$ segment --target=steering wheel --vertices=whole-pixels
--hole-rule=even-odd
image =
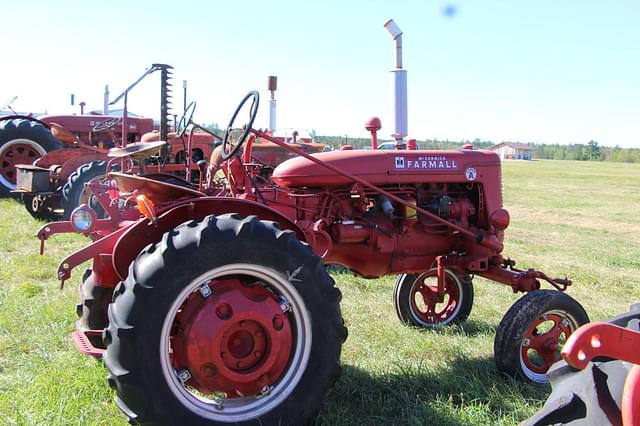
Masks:
[[[91,131],[94,132],[101,132],[106,131],[119,125],[123,122],[122,121],[121,117],[114,117],[95,124]]]
[[[249,92],[240,103],[236,109],[225,131],[222,143],[222,148],[221,157],[225,161],[237,153],[247,138],[257,114],[259,103],[259,93],[255,90]],[[249,120],[242,128],[242,134],[233,141],[231,140],[231,133],[234,128],[234,122],[242,109],[249,99],[252,99],[252,102],[249,113]]]
[[[184,135],[188,127],[191,123],[196,106],[196,102],[192,101],[187,107],[180,118],[176,127],[176,132],[175,137],[180,138]]]

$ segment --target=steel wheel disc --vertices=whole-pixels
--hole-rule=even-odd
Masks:
[[[232,264],[212,269],[186,285],[169,310],[161,330],[160,356],[163,375],[171,391],[184,406],[200,416],[214,421],[237,422],[258,417],[282,403],[292,392],[300,380],[308,362],[311,348],[311,322],[302,298],[287,280],[272,269],[252,264]],[[182,362],[182,356],[193,357],[199,349],[191,346],[186,352],[178,346],[184,344],[173,338],[177,318],[191,315],[195,319],[209,319],[217,324],[210,327],[213,331],[195,326],[186,332],[190,337],[206,343],[205,333],[211,332],[214,351],[209,348],[199,348],[205,353],[209,352],[215,359],[212,366],[204,366],[203,370],[187,374],[182,370],[176,371],[175,362]],[[214,293],[207,298],[215,298],[217,289],[222,294],[211,307],[200,307],[188,302],[190,298],[202,298],[203,284],[213,282],[209,288]],[[233,280],[240,277],[246,277],[264,284],[258,289],[243,290]],[[262,311],[250,302],[252,297],[259,299]],[[226,281],[227,288],[217,288],[215,281]],[[197,383],[193,386],[184,378],[188,376],[195,377]],[[191,308],[195,313],[185,312]],[[287,348],[287,338],[291,344]]]
[[[46,150],[40,145],[32,140],[19,138],[20,139],[14,139],[0,146],[0,183],[10,189],[15,189],[16,185],[17,175],[15,167],[18,164],[27,164],[31,165],[36,159],[47,154]]]

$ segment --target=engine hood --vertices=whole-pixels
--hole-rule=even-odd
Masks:
[[[386,151],[362,150],[347,150],[318,153],[313,156],[325,162],[377,185],[418,183],[425,182],[463,182],[482,181],[488,178],[499,178],[500,159],[493,151],[483,150],[440,150],[436,151],[426,150],[406,151],[402,150]],[[337,174],[330,170],[303,157],[299,157],[282,162],[274,171],[273,180],[276,184],[287,187],[312,187],[349,185],[351,181],[345,177]]]

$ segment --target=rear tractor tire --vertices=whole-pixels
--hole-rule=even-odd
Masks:
[[[420,328],[430,329],[463,322],[467,319],[470,314],[473,304],[474,294],[471,276],[466,275],[460,276],[451,270],[446,270],[446,283],[444,291],[444,298],[442,302],[436,301],[437,291],[437,269],[433,268],[421,274],[403,274],[398,276],[393,295],[394,303],[397,315],[401,322]]]
[[[116,403],[133,423],[161,425],[210,425],[302,424],[320,409],[324,397],[340,373],[339,359],[342,343],[346,335],[339,309],[340,292],[324,269],[321,259],[295,237],[292,231],[281,231],[275,223],[262,221],[253,216],[245,218],[235,214],[217,216],[207,216],[201,221],[188,221],[165,233],[161,241],[144,249],[130,266],[128,278],[115,289],[113,303],[109,307],[109,325],[103,336],[107,349],[103,362],[110,372],[109,382],[117,393]]]
[[[37,159],[52,151],[63,148],[62,143],[53,136],[50,131],[41,123],[25,119],[13,119],[11,120],[0,120],[0,197],[6,197],[11,196],[11,190],[16,189],[17,173],[15,168],[16,164],[31,164]]]
[[[513,304],[504,316],[497,329],[494,342],[494,356],[498,370],[513,377],[537,383],[548,383],[547,373],[552,364],[561,360],[560,352],[564,343],[572,332],[589,321],[588,315],[582,306],[574,299],[562,292],[555,290],[536,290],[525,295]]]

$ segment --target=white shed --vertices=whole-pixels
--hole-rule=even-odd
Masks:
[[[510,159],[527,160],[531,160],[532,156],[533,148],[526,144],[517,143],[509,142],[502,142],[489,148],[497,153],[501,159]]]

